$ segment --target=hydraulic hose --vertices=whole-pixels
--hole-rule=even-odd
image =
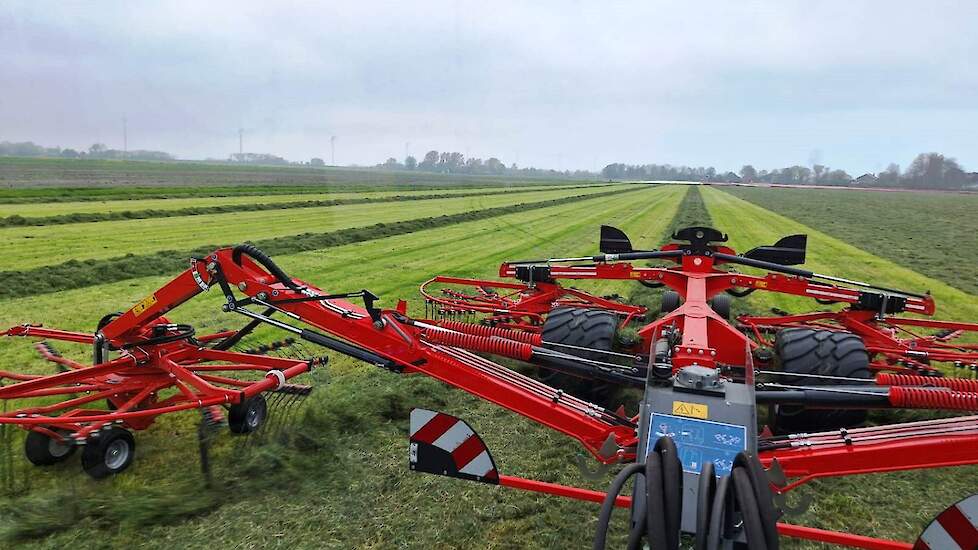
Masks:
[[[712,462],[706,462],[703,466],[700,473],[697,497],[696,535],[694,545],[694,550],[707,550],[707,535],[709,531],[711,507],[717,490],[717,482],[715,474],[715,468]]]
[[[753,293],[758,288],[747,288],[743,290],[738,290],[731,288],[725,291],[728,295],[740,298],[745,297]]]
[[[712,499],[712,506],[705,505],[708,496],[701,495],[697,506],[698,514],[709,507],[709,518],[697,517],[697,526],[708,525],[706,532],[698,530],[695,548],[699,550],[721,550],[729,522],[736,511],[740,512],[743,531],[747,547],[753,550],[776,550],[780,547],[777,526],[778,513],[774,506],[769,483],[757,456],[742,451],[736,456],[730,475],[719,478]],[[703,477],[708,470],[713,475],[712,463],[703,466],[700,484],[701,492],[705,483]]]
[[[296,290],[300,288],[271,258],[258,248],[250,244],[243,244],[235,247],[232,252],[232,260],[236,265],[241,266],[241,259],[242,255],[247,256],[262,266],[280,282],[289,288]]]
[[[603,503],[593,544],[594,550],[603,550],[606,544],[608,527],[616,499],[629,479],[634,476],[644,480],[644,487],[638,487],[635,491],[644,491],[644,499],[633,499],[632,517],[636,520],[629,533],[628,546],[629,550],[640,548],[642,538],[647,539],[649,550],[679,550],[682,503],[682,469],[674,442],[667,436],[658,440],[644,463],[633,463],[622,470],[615,478]]]
[[[603,502],[598,521],[598,526],[595,535],[593,546],[594,550],[604,550],[606,542],[611,515],[614,509],[617,498],[620,494],[626,482],[634,475],[644,470],[645,466],[643,463],[632,463],[624,468],[614,479],[608,491],[608,495]]]

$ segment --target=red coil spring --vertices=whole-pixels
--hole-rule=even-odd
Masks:
[[[531,344],[490,336],[483,336],[467,334],[456,332],[429,330],[426,335],[427,341],[465,349],[528,361],[532,355],[532,348]]]
[[[513,330],[500,327],[494,327],[456,321],[441,321],[436,324],[444,328],[472,335],[487,337],[495,336],[506,339],[538,346],[542,344],[542,335],[533,333]]]
[[[892,386],[889,391],[889,398],[892,405],[896,407],[911,408],[921,408],[978,411],[978,393],[951,391],[940,389]]]
[[[891,373],[879,373],[875,378],[877,385],[906,386],[933,386],[942,387],[964,392],[978,392],[978,380],[961,378],[952,378],[914,375],[906,375]]]

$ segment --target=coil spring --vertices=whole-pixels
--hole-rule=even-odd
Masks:
[[[499,327],[495,327],[455,321],[442,321],[437,324],[444,328],[472,335],[488,337],[493,336],[534,345],[540,345],[542,340],[541,335],[533,333],[513,330]]]
[[[483,336],[454,332],[432,330],[427,332],[426,339],[431,342],[465,349],[528,361],[532,355],[532,346],[527,343],[510,340],[492,336]]]
[[[911,408],[921,408],[974,411],[978,409],[978,393],[970,392],[949,391],[942,389],[920,388],[896,386],[892,386],[889,391],[889,398],[892,405],[896,407]]]
[[[978,392],[978,380],[962,378],[953,378],[913,375],[906,375],[891,373],[879,373],[876,378],[876,383],[880,385],[903,386],[934,386],[948,388],[963,392]]]

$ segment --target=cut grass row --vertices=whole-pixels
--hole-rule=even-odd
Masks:
[[[460,197],[412,201],[406,206],[395,203],[374,203],[264,211],[250,211],[203,215],[191,217],[112,221],[41,227],[12,227],[0,229],[0,252],[5,270],[20,270],[61,263],[68,260],[98,260],[133,254],[145,254],[163,250],[186,250],[213,243],[235,243],[250,239],[255,240],[367,226],[524,203],[530,203],[565,197],[623,190],[624,186],[572,190],[542,190],[523,193]]]
[[[724,189],[729,193],[809,226],[873,254],[888,259],[972,294],[978,294],[978,215],[978,195],[916,192],[884,192],[812,189],[775,189],[735,187]]]
[[[267,200],[262,196],[253,197],[247,202],[238,200],[233,204],[196,205],[180,207],[175,207],[171,204],[163,208],[113,210],[86,212],[74,212],[57,215],[33,217],[25,217],[19,214],[0,218],[0,227],[61,225],[79,223],[208,215],[213,214],[308,208],[391,202],[404,202],[414,200],[427,200],[443,198],[484,197],[494,195],[510,195],[540,191],[539,186],[513,189],[477,190],[466,192],[427,193],[423,192],[407,193],[383,193],[373,197],[369,194],[352,194],[344,198],[326,198],[285,201],[281,200]],[[551,187],[547,190],[559,189],[565,191],[586,187],[593,188],[597,186],[584,186],[580,187]]]
[[[319,200],[343,200],[359,198],[388,198],[394,196],[456,195],[463,194],[555,189],[559,186],[500,185],[489,187],[434,188],[415,190],[353,191],[335,191],[330,188],[317,187],[298,193],[244,194],[239,195],[187,197],[182,195],[169,198],[134,198],[122,200],[58,201],[50,202],[16,203],[0,203],[0,218],[17,215],[28,218],[60,216],[73,214],[108,213],[145,210],[173,210],[204,207],[246,205],[261,203],[297,202]],[[560,186],[561,188],[578,187],[574,186]]]
[[[925,524],[941,510],[975,491],[978,486],[978,466],[888,474],[881,474],[817,481],[799,491],[816,497],[812,509],[800,517],[787,518],[792,522],[887,538],[914,540]],[[931,289],[938,304],[938,317],[972,321],[978,319],[978,304],[973,296],[946,284],[876,256],[817,230],[713,188],[702,188],[705,203],[716,228],[729,233],[731,246],[740,251],[775,242],[781,236],[798,233],[808,233],[808,260],[804,267],[818,272],[874,282],[886,286],[916,290]],[[765,313],[773,306],[793,312],[810,311],[832,306],[818,306],[810,300],[777,295],[772,293],[757,292],[738,302],[739,307]],[[895,416],[891,413],[873,417],[879,421],[891,421]],[[789,547],[816,548],[814,544],[795,542]]]
[[[223,242],[207,244],[200,238],[194,240],[195,247],[172,250],[159,250],[159,245],[151,253],[104,259],[72,260],[63,263],[16,271],[0,272],[7,284],[0,287],[0,297],[38,294],[175,271],[185,267],[188,258],[204,255],[219,247],[242,243],[249,237],[248,227],[235,227],[236,231],[243,235],[236,239],[226,236]],[[270,253],[293,253],[305,250],[323,249],[356,242],[366,241],[474,220],[486,219],[515,212],[523,212],[593,198],[606,198],[642,190],[634,188],[606,190],[602,192],[568,196],[535,202],[518,203],[414,219],[341,229],[320,233],[307,233],[250,240]],[[425,201],[417,201],[411,204],[425,204]],[[411,209],[409,213],[417,214],[417,209]],[[362,222],[362,218],[357,218],[354,222]],[[259,233],[252,227],[252,234]]]
[[[591,537],[598,508],[594,505],[412,473],[406,467],[406,419],[409,407],[418,406],[460,413],[483,434],[504,472],[560,482],[586,484],[572,463],[577,447],[571,440],[423,377],[400,377],[340,358],[333,358],[331,385],[319,387],[306,405],[298,431],[304,450],[269,446],[247,460],[255,475],[224,490],[207,491],[193,484],[196,457],[191,414],[174,417],[140,436],[141,457],[127,474],[98,484],[81,477],[74,462],[53,468],[31,495],[10,500],[0,521],[9,533],[60,531],[51,537],[35,540],[33,546],[51,548],[97,540],[109,547],[326,547],[580,547]],[[525,256],[587,253],[595,250],[598,225],[611,222],[630,232],[639,247],[653,245],[674,213],[684,189],[659,188],[580,201],[321,251],[274,257],[285,270],[332,291],[370,287],[389,307],[398,298],[416,296],[417,285],[435,273],[493,277],[500,261]],[[70,328],[87,329],[106,310],[123,309],[166,280],[162,276],[49,295],[1,302],[0,323],[20,322],[16,312],[34,311],[40,319]],[[175,312],[175,321],[206,318],[218,311],[220,297],[212,293],[201,301],[193,301]],[[3,343],[7,356],[37,365],[19,345],[16,351]],[[218,474],[227,473],[227,462],[247,459],[227,451],[218,462]],[[58,506],[73,492],[75,514]],[[604,480],[589,484],[602,488]]]

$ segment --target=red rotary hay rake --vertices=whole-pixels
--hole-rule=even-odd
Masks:
[[[29,429],[27,455],[37,465],[62,461],[76,445],[84,446],[83,465],[96,478],[120,471],[132,460],[134,443],[129,431],[147,428],[159,414],[225,406],[234,431],[256,430],[267,413],[261,394],[271,391],[305,391],[288,380],[312,368],[314,362],[227,351],[261,324],[272,325],[301,339],[397,373],[428,375],[577,439],[599,462],[626,464],[607,493],[501,475],[481,439],[466,423],[449,415],[416,409],[411,416],[411,469],[603,503],[594,546],[604,547],[608,520],[615,505],[631,509],[629,547],[678,548],[680,531],[694,535],[696,548],[777,548],[780,535],[865,548],[911,548],[910,544],[781,523],[775,497],[817,478],[978,463],[978,416],[958,416],[859,428],[867,409],[914,408],[964,412],[978,410],[978,380],[942,375],[975,368],[978,348],[954,339],[978,331],[978,325],[897,316],[901,313],[934,314],[932,297],[818,274],[792,266],[804,262],[805,237],[796,235],[740,255],[722,244],[727,236],[707,227],[686,228],[661,250],[636,251],[622,232],[605,226],[599,256],[505,263],[499,273],[515,282],[437,277],[421,288],[434,319],[411,319],[403,300],[393,309],[379,309],[369,290],[333,295],[288,275],[262,252],[247,244],[192,260],[185,272],[122,315],[104,320],[94,335],[22,325],[4,334],[91,344],[94,362],[86,366],[43,349],[48,359],[68,369],[52,376],[2,372],[15,383],[0,388],[0,399],[22,400],[22,408],[0,415],[0,421]],[[646,309],[560,286],[561,279],[618,279],[664,288],[662,315],[641,327],[629,342],[621,342],[616,331],[649,313]],[[196,337],[191,326],[170,324],[164,314],[212,287],[220,289],[226,300],[222,310],[249,318],[243,329]],[[775,292],[844,304],[842,310],[770,317],[743,316],[728,322],[730,299],[757,291]],[[593,403],[607,385],[637,388],[644,392],[637,416]],[[543,382],[491,361],[486,355],[515,359],[540,366]],[[918,548],[933,547],[942,533],[966,537],[938,520],[923,533]],[[778,435],[757,429],[757,405],[769,406]],[[617,494],[631,476],[636,478],[631,498]],[[667,261],[662,267],[636,267],[631,261]],[[767,271],[759,276],[730,269],[738,265]],[[955,510],[971,510],[964,501]]]

